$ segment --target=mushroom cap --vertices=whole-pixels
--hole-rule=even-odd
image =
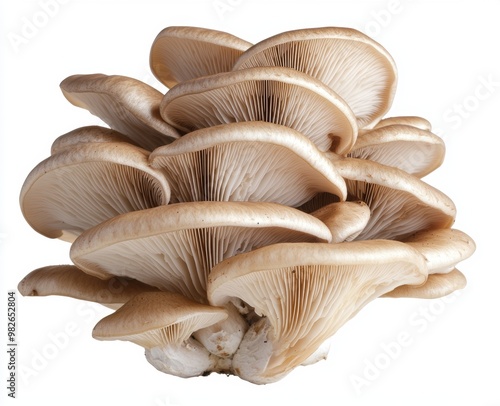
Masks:
[[[121,213],[153,207],[169,203],[170,189],[161,171],[155,170],[148,165],[148,155],[147,151],[127,143],[112,143],[106,142],[75,145],[51,156],[36,166],[27,177],[21,189],[20,202],[22,212],[27,222],[38,232],[50,238],[59,238],[70,242],[83,231]]]
[[[310,214],[324,222],[330,230],[332,234],[332,243],[337,243],[354,240],[366,226],[370,217],[370,210],[367,204],[361,201],[346,201],[342,202],[337,202],[326,205]]]
[[[369,37],[354,29],[339,27],[319,27],[321,28],[302,29],[284,32],[266,39],[254,45],[244,52],[234,65],[234,69],[242,69],[260,66],[281,66],[296,69],[314,77],[323,82],[345,100],[355,114],[360,128],[372,126],[390,109],[395,92],[397,81],[397,73],[395,62],[386,49]]]
[[[405,239],[404,242],[410,245],[422,254],[426,260],[429,271],[429,274],[442,273],[447,273],[453,270],[458,263],[467,259],[474,253],[476,246],[472,238],[462,231],[455,229],[445,228],[447,229],[427,230],[421,231],[414,234]]]
[[[348,155],[350,157],[364,159],[374,161],[389,166],[400,168],[408,173],[421,178],[430,173],[441,165],[445,156],[445,145],[443,140],[439,137],[431,132],[407,125],[398,125],[394,124],[381,127],[359,134],[355,144]]]
[[[380,120],[374,127],[375,129],[380,128],[387,126],[394,125],[404,125],[414,127],[426,131],[431,131],[432,127],[431,123],[426,119],[422,117],[416,116],[395,116],[393,117],[387,117]]]
[[[89,74],[87,75],[73,75],[63,80],[60,85],[63,94],[73,105],[86,109],[91,113],[97,116],[105,122],[112,128],[132,139],[134,143],[148,150],[167,144],[179,137],[178,131],[163,121],[158,110],[163,94],[152,87],[138,80],[124,76],[97,74]]]
[[[265,335],[272,348],[266,350],[265,345],[255,353],[247,341],[255,342],[255,338],[260,336],[260,325],[250,327],[233,359],[233,367],[242,378],[258,383],[272,382],[275,377],[280,377],[302,363],[345,323],[370,301],[404,284],[423,284],[427,276],[425,260],[418,252],[406,244],[395,241],[371,240],[335,244],[309,243],[283,243],[265,247],[227,259],[214,267],[209,277],[208,288],[209,303],[220,306],[237,297],[254,308],[258,315],[267,318],[270,329]],[[267,357],[256,376],[247,376],[245,371],[254,370],[254,366],[245,364],[260,364],[262,356]]]
[[[31,272],[27,275],[19,282],[18,287],[19,292],[24,296],[42,296],[55,295],[71,297],[77,299],[95,302],[112,307],[118,307],[129,300],[137,294],[150,291],[158,291],[154,287],[144,284],[136,280],[126,278],[116,277],[107,280],[103,280],[92,276],[85,273],[73,265],[56,265],[39,268]]]
[[[125,214],[109,220],[85,232],[73,243],[70,253],[73,262],[87,273],[104,279],[113,275],[133,278],[160,289],[180,293],[189,298],[201,302],[206,302],[206,281],[211,268],[217,263],[228,257],[259,247],[278,242],[291,241],[330,241],[331,233],[321,221],[298,210],[274,203],[230,202],[192,202],[174,204]]]
[[[180,83],[165,94],[160,106],[160,113],[166,122],[183,133],[226,123],[246,121],[264,121],[287,126],[307,136],[322,152],[331,148],[338,154],[346,153],[354,144],[357,134],[357,125],[356,120],[349,106],[334,92],[319,81],[308,75],[290,68],[274,67],[257,67],[212,75]]]
[[[68,148],[72,148],[78,145],[82,144],[104,142],[124,142],[136,145],[133,140],[122,134],[114,130],[108,128],[95,125],[94,125],[77,128],[56,138],[51,147],[51,154],[53,155],[62,151]]]
[[[172,191],[171,202],[202,201],[268,201],[296,207],[310,199],[318,192],[330,192],[345,201],[346,193],[344,180],[337,172],[333,163],[319,151],[311,141],[291,128],[266,122],[241,122],[220,125],[194,131],[185,135],[171,144],[158,148],[150,154],[150,161],[152,168],[163,169]]]
[[[169,88],[180,82],[208,75],[230,71],[236,60],[245,50],[249,48],[252,44],[229,33],[205,28],[185,26],[171,26],[162,30],[154,40],[150,53],[150,66],[153,74],[159,81]]]
[[[448,228],[453,224],[456,213],[456,207],[449,197],[442,192],[419,179],[397,168],[391,167],[374,162],[355,158],[347,158],[334,162],[346,182],[348,193],[353,199],[363,201],[368,204],[371,214],[368,223],[356,239],[362,240],[377,239],[395,239],[402,240],[419,231],[430,229]]]
[[[463,289],[467,285],[467,281],[464,275],[456,268],[445,274],[429,274],[427,281],[423,285],[419,286],[403,285],[398,287],[392,291],[383,295],[383,297],[400,298],[436,299],[447,295],[457,290]]]
[[[190,300],[178,294],[170,292],[145,292],[135,296],[110,315],[103,318],[95,326],[92,333],[93,337],[100,340],[117,340],[130,341],[147,349],[169,345],[180,345],[196,331],[216,323],[226,318],[227,314],[224,309],[198,303]]]

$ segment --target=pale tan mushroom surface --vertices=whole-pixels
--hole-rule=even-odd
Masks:
[[[220,368],[218,358],[212,355],[199,343],[191,337],[196,331],[210,326],[227,318],[227,314],[224,309],[198,303],[191,301],[180,295],[168,292],[148,292],[137,295],[112,314],[99,321],[93,329],[93,337],[100,340],[120,340],[132,342],[145,348],[148,361],[160,371],[182,377],[188,377],[197,376]]]
[[[337,243],[354,240],[365,228],[370,218],[370,210],[367,204],[361,201],[346,201],[342,202],[331,203],[322,207],[315,211],[311,212],[312,215],[325,223],[332,233],[332,243]]]
[[[229,202],[192,202],[168,205],[118,216],[85,232],[73,243],[70,253],[72,261],[87,273],[102,278],[114,276],[130,277],[163,290],[177,292],[195,301],[206,303],[206,280],[213,266],[224,259],[259,247],[280,242],[292,242],[331,241],[331,233],[324,223],[312,216],[289,207],[273,203]]]
[[[355,116],[344,100],[324,84],[308,75],[290,68],[274,67],[257,67],[212,75],[180,83],[165,94],[160,106],[160,113],[164,120],[183,134],[199,129],[226,123],[245,121],[264,121],[287,126],[305,135],[322,151],[331,149],[340,154],[347,152],[354,145],[357,135],[357,124]]]
[[[206,28],[185,26],[171,26],[162,30],[155,39],[152,45],[150,53],[150,65],[152,73],[161,83],[170,88],[181,82],[203,76],[230,71],[238,57],[253,44],[226,32]]]
[[[432,172],[440,166],[444,160],[445,154],[445,145],[442,139],[429,131],[424,130],[408,125],[395,124],[381,127],[359,134],[355,144],[347,156],[351,157],[374,161],[382,164],[399,168],[410,174],[414,175],[421,178]]]
[[[156,169],[163,169],[172,191],[171,202],[206,201],[253,201],[274,202],[294,207],[300,205],[320,192],[327,192],[335,195],[341,200],[345,200],[346,194],[345,182],[335,169],[335,164],[322,154],[311,141],[296,131],[280,125],[264,122],[240,122],[220,125],[199,130],[189,133],[172,143],[154,150],[150,156],[151,166]]]
[[[124,76],[97,74],[90,74],[86,75],[73,75],[63,80],[60,85],[62,91],[65,97],[74,105],[85,109],[97,116],[115,130],[127,136],[135,143],[145,149],[151,150],[159,146],[167,144],[179,137],[178,132],[161,118],[159,112],[159,107],[163,94],[154,88],[138,80]]]
[[[321,28],[302,29],[280,33],[255,44],[242,54],[234,66],[234,70],[262,66],[281,66],[295,69],[318,79],[342,97],[351,108],[357,119],[360,128],[373,126],[391,107],[397,85],[397,72],[395,63],[390,54],[378,43],[359,31],[350,28],[334,27],[319,27]]]
[[[106,280],[100,279],[87,274],[82,271],[74,265],[55,265],[53,266],[48,266],[34,270],[27,275],[19,282],[18,289],[23,296],[45,296],[54,295],[71,297],[76,299],[94,302],[101,304],[114,309],[118,308],[136,295],[140,293],[152,291],[157,291],[158,289],[129,278],[116,277]]]
[[[420,252],[426,260],[430,274],[443,273],[447,273],[453,270],[458,263],[467,259],[475,252],[476,246],[472,238],[461,230],[446,228],[444,229],[426,230],[413,234],[403,241]]]
[[[407,298],[432,299],[441,298],[466,287],[467,281],[464,275],[457,269],[455,269],[445,274],[430,274],[425,284],[419,286],[403,285],[398,287],[392,291],[385,294],[381,297],[396,298]]]
[[[273,382],[280,379],[311,356],[320,346],[327,339],[372,300],[404,284],[420,285],[427,279],[427,271],[424,258],[415,250],[406,244],[394,241],[373,240],[330,244],[289,243],[272,245],[230,258],[216,265],[209,276],[208,295],[211,304],[217,306],[223,305],[237,298],[248,304],[262,318],[250,326],[233,358],[233,371],[243,379],[260,384]]]
[[[51,155],[29,173],[20,191],[20,209],[28,224],[41,235],[70,242],[69,255],[73,265],[53,265],[33,270],[19,284],[19,293],[29,296],[61,295],[102,304],[117,310],[96,324],[92,335],[98,340],[126,340],[144,347],[147,360],[161,372],[185,378],[216,373],[234,375],[256,385],[276,382],[301,365],[310,365],[325,358],[338,330],[369,303],[379,297],[432,299],[466,287],[466,277],[456,268],[473,254],[476,247],[471,237],[453,227],[457,209],[449,196],[421,179],[441,166],[445,155],[444,140],[432,132],[429,120],[416,115],[387,116],[394,100],[398,77],[394,60],[382,45],[353,28],[319,27],[282,32],[253,44],[231,34],[207,28],[172,25],[159,32],[149,50],[149,66],[164,92],[133,78],[118,75],[84,74],[69,76],[59,86],[68,101],[101,119],[106,124],[80,127],[63,134],[52,143]]]
[[[370,161],[354,158],[347,158],[335,162],[337,168],[346,181],[348,193],[352,199],[364,201],[369,207],[371,215],[367,225],[358,236],[358,240],[381,239],[395,239],[402,240],[419,231],[430,229],[448,228],[453,224],[456,214],[456,208],[453,202],[447,195],[416,177],[409,174],[402,170]]]
[[[53,155],[62,151],[68,148],[72,148],[82,144],[102,142],[124,142],[136,145],[130,138],[112,129],[95,125],[90,125],[92,126],[79,127],[60,136],[55,139],[51,146],[51,154]]]
[[[163,174],[149,166],[147,151],[127,143],[96,142],[80,144],[52,155],[34,168],[25,180],[20,193],[20,206],[26,221],[38,232],[50,238],[58,238],[71,242],[85,230],[119,214],[163,205],[169,203],[170,189]]]
[[[466,279],[464,275],[456,269],[457,264],[467,259],[474,253],[476,246],[472,238],[465,233],[457,229],[445,228],[446,229],[425,230],[415,233],[403,241],[419,252],[425,259],[429,273],[429,277],[425,284],[417,288],[413,286],[400,286],[393,292],[389,292],[384,296],[393,297],[435,298],[447,295],[458,289],[463,289],[466,284]]]
[[[418,116],[393,116],[391,117],[385,117],[378,122],[374,127],[374,129],[381,128],[386,126],[395,125],[405,125],[420,129],[426,131],[432,131],[432,126],[428,119]]]

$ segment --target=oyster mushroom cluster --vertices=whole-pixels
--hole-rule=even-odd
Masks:
[[[471,255],[476,247],[469,236],[453,227],[457,209],[448,196],[420,179],[441,165],[446,148],[427,120],[418,116],[386,117],[393,101],[397,79],[395,63],[387,51],[372,39],[354,29],[329,27],[284,32],[253,44],[225,32],[193,27],[167,27],[154,40],[150,55],[151,72],[169,89],[164,93],[131,77],[90,74],[70,76],[61,82],[62,93],[71,103],[99,117],[107,126],[85,126],[58,137],[53,143],[50,156],[32,169],[21,190],[20,203],[25,220],[41,235],[69,241],[71,264],[48,266],[30,272],[18,285],[22,295],[61,295],[100,303],[115,310],[96,324],[92,336],[99,340],[127,340],[144,347],[147,360],[160,371],[184,378],[217,372],[231,374],[260,385],[280,380],[298,366],[311,364],[326,357],[328,349],[324,344],[345,323],[371,301],[380,297],[436,298],[465,287],[466,280],[455,265]]]

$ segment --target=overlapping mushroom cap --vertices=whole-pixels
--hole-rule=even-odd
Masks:
[[[368,303],[380,297],[435,298],[465,287],[466,279],[456,266],[475,252],[474,240],[453,226],[457,212],[452,199],[421,179],[442,164],[446,147],[425,118],[410,115],[387,117],[393,101],[398,78],[395,63],[385,48],[359,31],[347,28],[325,27],[284,32],[254,44],[231,34],[205,28],[175,26],[162,29],[151,46],[150,65],[154,76],[169,89],[164,93],[131,77],[97,74],[73,75],[62,81],[61,90],[70,103],[88,110],[109,126],[82,126],[56,138],[48,157],[32,170],[21,189],[20,205],[27,222],[40,234],[69,241],[72,264],[47,266],[32,271],[19,284],[20,293],[27,296],[59,295],[97,302],[117,310],[96,324],[92,335],[98,340],[128,340],[144,347],[147,360],[160,371],[184,378],[216,372],[231,374],[257,384],[276,382],[299,365],[308,365],[326,357],[325,342]]]
[[[228,259],[215,267],[210,275],[208,297],[213,305],[223,305],[235,297],[243,300],[255,309],[256,315],[264,317],[250,327],[233,359],[233,368],[240,377],[255,383],[270,383],[280,378],[302,363],[317,350],[322,343],[331,336],[370,301],[403,284],[419,285],[426,281],[427,271],[424,258],[409,245],[393,241],[372,240],[334,244],[279,244],[266,247]]]
[[[55,153],[35,167],[28,176],[23,185],[20,198],[21,209],[28,223],[38,232],[48,237],[72,241],[85,230],[119,214],[168,204],[170,197],[170,188],[163,174],[149,166],[147,151],[124,142],[79,142],[68,148],[57,147]]]

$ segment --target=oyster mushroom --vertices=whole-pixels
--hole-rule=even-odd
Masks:
[[[159,33],[150,50],[150,65],[156,78],[170,89],[164,94],[142,82],[124,76],[74,75],[62,81],[60,90],[71,103],[101,118],[110,128],[94,126],[81,127],[57,138],[52,145],[51,156],[29,174],[19,196],[22,212],[29,224],[44,236],[72,241],[70,256],[75,264],[40,268],[27,275],[18,286],[22,294],[59,294],[100,303],[118,309],[95,326],[94,337],[101,340],[129,340],[145,348],[148,361],[161,371],[186,378],[220,371],[260,385],[277,381],[297,367],[325,359],[333,334],[372,300],[379,297],[435,298],[464,287],[467,280],[455,266],[474,252],[474,241],[464,233],[451,228],[457,212],[451,198],[419,179],[442,164],[445,144],[431,132],[431,123],[419,116],[384,117],[392,105],[397,78],[394,61],[381,45],[356,30],[332,27],[287,31],[253,45],[228,33],[197,27],[169,27]]]
[[[406,125],[398,125],[394,124],[377,128],[359,135],[355,144],[347,156],[351,157],[374,161],[385,165],[399,168],[410,174],[422,178],[436,169],[442,164],[445,154],[445,146],[443,140],[429,131]]]
[[[51,146],[51,154],[53,155],[62,151],[68,148],[72,148],[81,144],[104,142],[124,142],[136,145],[131,139],[120,133],[112,129],[95,125],[91,125],[75,129],[56,138]]]
[[[465,260],[473,254],[476,248],[475,244],[471,237],[459,230],[453,229],[438,229],[436,230],[425,230],[414,234],[404,240],[405,243],[413,247],[423,255],[426,261],[429,273],[428,281],[420,287],[416,288],[412,286],[401,286],[393,291],[386,294],[387,297],[404,297],[435,298],[449,294],[455,290],[464,288],[466,284],[466,279],[464,275],[456,269],[456,265],[460,262]]]
[[[151,71],[159,81],[169,88],[173,87],[178,83],[203,76],[230,71],[236,60],[245,50],[249,48],[252,44],[231,34],[221,31],[198,27],[180,26],[171,26],[162,30],[155,39],[152,45],[150,53],[150,61]]]
[[[357,30],[339,27],[322,27],[296,30],[281,33],[266,39],[252,46],[241,55],[234,65],[234,70],[262,66],[281,66],[295,69],[318,79],[342,97],[351,108],[356,117],[360,128],[371,127],[390,109],[395,92],[397,81],[397,70],[391,55],[377,42]]]
[[[142,82],[132,78],[116,75],[90,74],[88,75],[73,75],[63,80],[60,85],[62,91],[65,97],[74,105],[85,109],[97,116],[105,122],[113,129],[127,136],[135,143],[145,149],[150,150],[162,145],[167,144],[179,137],[178,132],[162,120],[159,113],[159,106],[163,96],[161,92]]]
[[[461,230],[447,228],[446,229],[424,230],[416,233],[406,238],[404,242],[411,246],[420,252],[426,260],[430,274],[443,273],[447,273],[453,270],[458,263],[467,259],[474,253],[476,246],[472,238]]]
[[[237,297],[254,308],[256,314],[263,317],[250,326],[233,358],[232,366],[235,373],[243,379],[259,384],[270,383],[280,379],[306,360],[330,337],[344,324],[372,300],[404,284],[421,284],[426,281],[427,271],[424,259],[416,250],[401,242],[381,240],[372,240],[333,244],[287,243],[272,245],[230,258],[216,265],[209,276],[208,295],[210,303],[215,306],[221,306]]]
[[[314,217],[283,205],[259,202],[191,202],[168,205],[117,216],[90,229],[80,235],[72,245],[70,253],[72,261],[86,273],[104,279],[114,276],[130,277],[163,290],[177,292],[192,300],[206,303],[206,281],[211,268],[224,259],[259,247],[279,242],[331,241],[331,234],[326,225]]]
[[[370,218],[366,226],[356,238],[360,240],[377,239],[395,239],[402,240],[419,231],[430,229],[449,228],[455,220],[456,210],[454,203],[447,195],[416,177],[409,174],[402,170],[373,162],[355,158],[346,158],[335,162],[336,167],[346,182],[348,193],[354,200],[364,201],[370,208]]]
[[[255,248],[277,242],[290,241],[330,241],[331,233],[325,225],[314,217],[285,206],[269,203],[229,202],[194,202],[168,205],[116,217],[85,232],[73,243],[70,253],[73,262],[87,273],[102,278],[117,276],[133,278],[162,290],[176,292],[200,303],[207,303],[206,288],[207,278],[213,266],[224,259]],[[247,327],[245,320],[228,307],[229,318],[209,331],[202,331],[198,337],[213,354],[227,357],[235,352]]]
[[[332,235],[332,243],[337,243],[354,240],[362,231],[366,226],[370,218],[370,210],[367,204],[361,201],[346,201],[328,204],[311,213],[315,217],[323,221],[331,231]]]
[[[426,119],[422,117],[416,116],[394,116],[392,117],[386,117],[380,120],[374,127],[375,129],[380,128],[387,126],[394,125],[405,125],[409,126],[426,131],[431,131],[432,127],[431,123]]]
[[[241,122],[220,125],[199,130],[189,133],[172,143],[154,150],[150,156],[151,167],[158,169],[163,169],[172,191],[171,202],[206,201],[262,201],[273,202],[291,206],[298,206],[313,197],[316,193],[324,191],[338,196],[340,200],[345,200],[346,192],[344,180],[337,172],[333,163],[318,150],[313,143],[301,134],[287,127],[265,122]]]
[[[398,287],[392,291],[385,294],[381,297],[400,298],[409,298],[434,299],[442,297],[450,294],[457,290],[463,289],[467,285],[467,281],[464,275],[457,269],[455,269],[445,274],[430,274],[427,279],[426,283],[420,286],[403,285]]]
[[[209,353],[201,344],[191,337],[194,332],[198,330],[219,322],[228,316],[224,309],[194,302],[178,294],[167,292],[147,292],[135,296],[112,314],[99,321],[94,328],[92,333],[93,337],[99,340],[120,340],[132,342],[145,348],[146,358],[154,367],[163,372],[182,377],[189,377],[198,376],[227,366],[218,364],[222,361]]]
[[[207,76],[180,83],[165,94],[160,106],[160,113],[164,120],[183,134],[199,129],[226,123],[245,121],[264,121],[287,126],[305,135],[322,151],[332,149],[339,154],[345,153],[353,146],[357,136],[357,122],[351,110],[342,98],[322,83],[308,75],[289,68],[275,67],[258,67]]]
[[[85,230],[119,214],[163,205],[169,203],[170,189],[162,173],[149,167],[147,151],[127,143],[93,142],[79,144],[54,154],[36,166],[30,173],[23,184],[20,195],[20,206],[26,221],[38,232],[50,238],[58,238],[71,242]]]
[[[104,280],[94,277],[83,272],[74,265],[56,265],[52,266],[48,266],[34,270],[27,275],[19,282],[18,287],[19,292],[24,296],[42,296],[55,295],[71,297],[76,299],[94,302],[104,305],[113,309],[117,309],[137,294],[152,291],[157,291],[158,289],[135,280],[121,277],[114,277],[108,280]]]

